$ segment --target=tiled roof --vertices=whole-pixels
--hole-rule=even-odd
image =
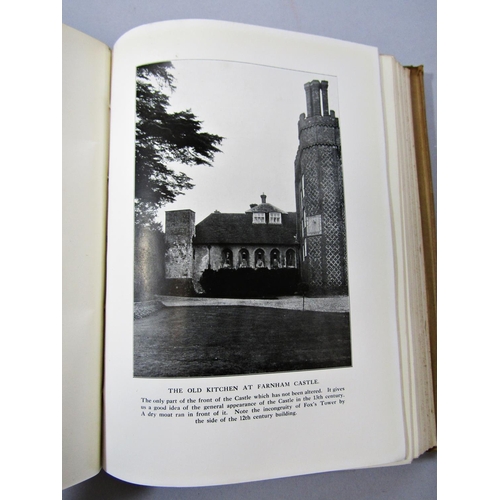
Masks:
[[[267,196],[262,192],[261,199],[261,204],[254,204],[250,205],[250,209],[246,210],[245,214],[246,213],[268,213],[272,212],[285,214],[288,213],[267,202]]]
[[[194,244],[217,244],[258,245],[293,245],[297,243],[295,236],[296,234],[296,213],[282,213],[282,224],[252,224],[252,216],[250,213],[238,214],[233,214],[213,213],[196,225],[196,234],[194,240]]]
[[[280,209],[269,203],[262,203],[257,205],[253,206],[244,213],[266,213],[275,212],[284,214],[288,213]]]

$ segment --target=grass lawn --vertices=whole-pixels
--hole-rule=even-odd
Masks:
[[[173,307],[165,308],[147,317],[134,320],[134,377],[185,377],[251,374],[351,366],[351,355],[349,313],[339,313],[274,309],[259,307],[229,306],[202,306],[198,307]]]

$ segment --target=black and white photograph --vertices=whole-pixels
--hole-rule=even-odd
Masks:
[[[134,303],[134,377],[153,378],[224,376],[352,367],[346,226],[341,139],[342,123],[337,77],[233,61],[207,60],[174,60],[148,64],[137,68],[136,83]]]

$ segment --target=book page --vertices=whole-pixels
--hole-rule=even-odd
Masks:
[[[63,368],[63,456],[63,488],[82,481],[98,473],[101,467],[102,360],[104,309],[105,246],[110,74],[110,50],[102,43],[63,24],[63,198],[63,336],[62,340]]]
[[[409,455],[416,457],[436,444],[431,364],[429,338],[430,322],[428,318],[423,257],[421,214],[418,197],[417,166],[415,160],[415,146],[411,113],[409,70],[398,64],[392,56],[381,56],[381,65],[387,136],[388,166],[394,229],[394,244],[396,251],[397,285],[400,331],[404,388],[408,422],[412,451]]]
[[[133,483],[174,486],[221,484],[388,464],[404,460],[408,457],[400,367],[393,251],[378,54],[375,48],[310,36],[227,23],[184,21],[155,24],[132,30],[114,47],[111,125],[105,369],[105,469],[111,474]],[[152,216],[159,177],[185,188]],[[194,118],[201,125],[194,136],[202,141],[202,149],[184,148]],[[165,121],[149,121],[157,102],[170,113]],[[206,166],[196,155],[212,146]],[[158,136],[169,138],[162,147],[155,149]]]

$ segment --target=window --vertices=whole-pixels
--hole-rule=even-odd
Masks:
[[[253,223],[256,224],[265,224],[266,222],[265,213],[253,213]]]
[[[239,267],[242,268],[246,268],[250,266],[249,258],[249,254],[248,250],[243,248],[244,249],[240,249],[239,254]]]
[[[281,224],[281,213],[273,212],[272,211],[269,215],[269,223],[272,224]]]
[[[265,258],[265,254],[263,249],[257,249],[255,252],[254,256],[255,260],[255,267],[258,268],[262,268],[266,267]]]
[[[273,249],[270,254],[271,268],[276,269],[280,268],[282,267],[280,251],[277,249]]]
[[[227,248],[226,248],[222,250],[221,254],[221,258],[222,268],[233,268],[233,254],[231,250]]]

